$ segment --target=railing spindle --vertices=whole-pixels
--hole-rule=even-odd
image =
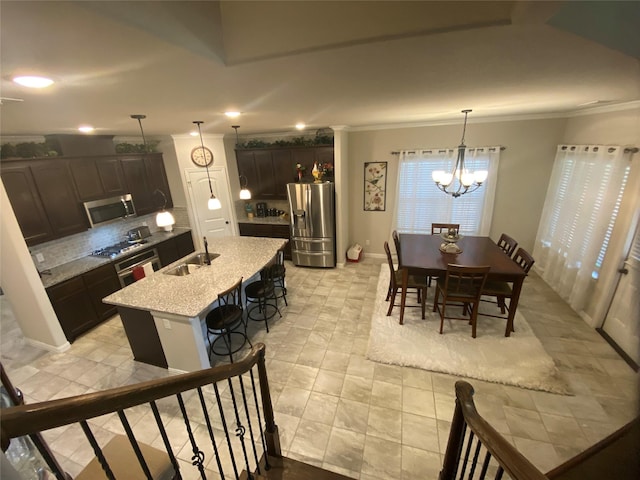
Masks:
[[[176,395],[183,418],[184,422],[192,448],[193,456],[191,457],[192,465],[197,467],[203,480],[206,480],[206,476],[203,463],[205,455],[198,447],[194,437],[181,393]]]
[[[118,415],[125,430],[127,436],[130,442],[135,454],[144,473],[149,480],[153,480],[153,478],[146,462],[139,447],[127,418],[123,410],[118,410]]]
[[[230,377],[228,380],[233,406],[234,413],[236,421],[236,436],[239,438],[248,477],[251,480],[253,479],[253,475],[252,475],[245,443],[244,437],[246,430],[241,420],[239,413],[234,389],[232,380]],[[239,380],[242,377],[238,376]]]
[[[107,461],[88,424],[85,420],[79,422],[84,433],[93,449],[96,456],[102,468],[106,475],[109,480],[115,480],[114,475]]]
[[[158,409],[157,405],[155,401],[149,402],[157,425],[168,455],[171,462],[177,475],[180,475],[179,465],[175,456],[172,448]]]
[[[198,387],[198,393],[209,435],[212,445],[214,452],[215,457],[221,479],[224,479],[224,474],[222,465],[212,426],[208,412],[205,399],[202,391],[201,387]]]
[[[239,478],[237,467],[229,433],[223,408],[220,397],[219,390],[216,383],[213,384],[216,397],[217,403],[226,440],[230,455],[230,457],[236,480]]]

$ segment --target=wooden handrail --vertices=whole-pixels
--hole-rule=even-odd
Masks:
[[[473,400],[474,389],[468,382],[458,380],[455,384],[456,398],[456,405],[442,471],[440,473],[440,480],[449,480],[454,478],[460,456],[460,443],[463,433],[465,423],[484,447],[492,455],[495,460],[513,480],[548,480],[547,476],[542,473],[485,420],[478,413]]]
[[[129,408],[192,389],[210,384],[242,374],[250,370],[254,365],[258,364],[259,379],[262,390],[264,412],[266,425],[271,427],[271,433],[277,433],[270,398],[265,398],[269,392],[265,365],[265,345],[257,342],[246,357],[235,363],[178,375],[76,396],[3,409],[1,420],[1,444],[3,451],[8,448],[10,439],[35,432],[39,432]],[[277,450],[268,452],[271,456],[281,456],[278,442],[272,442],[271,447]],[[29,422],[21,421],[28,415]]]

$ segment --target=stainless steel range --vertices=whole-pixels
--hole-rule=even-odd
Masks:
[[[122,288],[137,281],[133,271],[138,267],[142,267],[146,264],[151,264],[154,271],[159,270],[162,266],[160,262],[157,249],[152,248],[144,250],[147,240],[140,240],[133,243],[128,241],[124,241],[92,252],[92,256],[105,257],[113,259],[122,254],[130,253],[140,249],[145,251],[125,256],[113,263]]]
[[[113,258],[120,254],[126,253],[135,250],[145,245],[146,241],[131,243],[127,241],[123,241],[101,249],[94,250],[91,255],[93,256]]]

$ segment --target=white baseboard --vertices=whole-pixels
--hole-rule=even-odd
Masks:
[[[25,341],[30,345],[39,348],[49,351],[57,353],[61,353],[67,351],[70,347],[70,343],[67,341],[63,344],[57,347],[52,345],[25,337],[24,336]]]

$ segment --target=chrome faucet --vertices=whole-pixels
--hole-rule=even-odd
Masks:
[[[206,236],[202,238],[204,239],[205,260],[207,265],[211,265],[211,261],[209,255],[208,248],[208,244]]]

